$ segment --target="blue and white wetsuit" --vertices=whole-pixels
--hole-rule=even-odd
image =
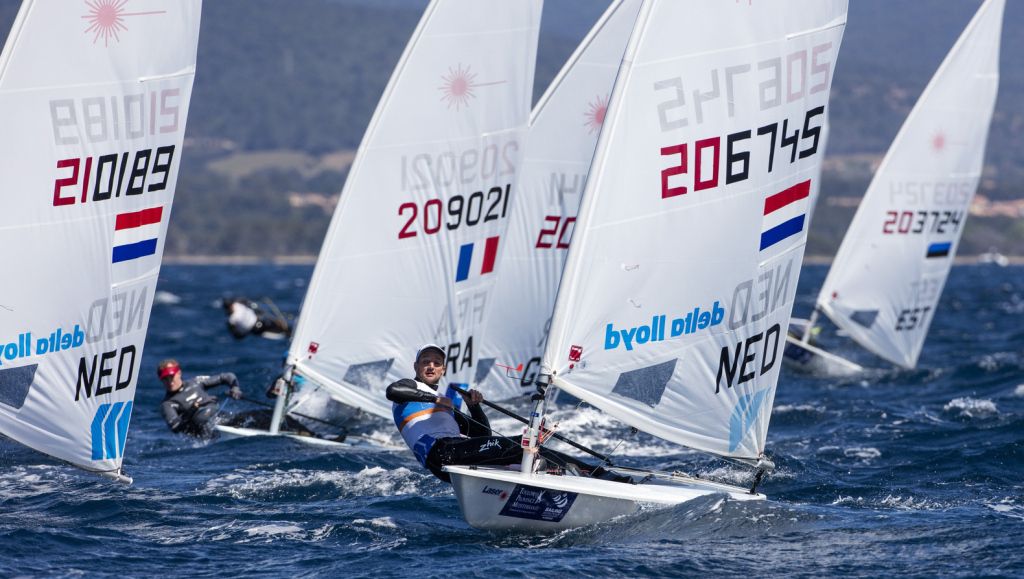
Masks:
[[[400,397],[412,400],[393,403],[393,418],[403,438],[421,465],[426,466],[426,457],[438,438],[462,438],[463,432],[456,420],[452,410],[435,403],[436,398],[440,395],[435,388],[422,382],[407,379],[397,382],[388,389],[389,400],[397,393]],[[443,395],[451,399],[453,408],[459,408],[463,405],[461,395],[449,386]],[[415,398],[405,389],[415,384]],[[402,389],[395,388],[396,384]]]
[[[446,465],[512,465],[521,463],[523,451],[519,441],[503,436],[492,435],[487,417],[479,405],[469,405],[470,417],[434,403],[439,393],[436,387],[410,379],[404,379],[389,385],[386,397],[393,402],[393,414],[396,425],[419,462],[442,480],[450,483],[450,476],[441,469]],[[626,481],[629,477],[620,477],[561,453],[542,447],[539,454],[556,466],[574,465],[601,478]],[[445,396],[451,399],[454,407],[458,408],[463,402],[457,391],[450,387],[445,390]]]
[[[404,379],[391,384],[387,389],[387,398],[393,402],[393,414],[396,425],[419,462],[440,479],[450,483],[450,476],[441,469],[447,465],[514,465],[521,463],[523,450],[519,441],[503,436],[492,435],[487,417],[479,405],[468,405],[471,417],[436,404],[438,393],[437,387],[410,379]],[[556,451],[541,447],[540,455],[556,466],[574,465],[591,476],[624,482],[629,481],[629,477],[619,476]],[[444,395],[451,399],[454,407],[458,408],[464,402],[458,392],[449,386]]]
[[[488,419],[478,404],[469,407],[471,420],[461,413],[456,413],[446,407],[438,405],[435,401],[440,394],[436,387],[411,379],[404,379],[391,384],[387,390],[387,398],[393,402],[393,418],[403,438],[419,462],[445,481],[449,478],[439,469],[442,465],[438,454],[438,441],[444,441],[441,447],[473,437],[490,437],[491,433]],[[442,395],[452,400],[453,407],[458,408],[462,406],[462,396],[449,386]]]

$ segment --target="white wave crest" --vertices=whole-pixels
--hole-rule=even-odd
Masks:
[[[849,458],[858,458],[865,461],[869,461],[877,458],[881,456],[881,453],[879,449],[872,447],[854,447],[850,448],[844,449],[844,455]]]
[[[1024,520],[1024,506],[1017,504],[1015,499],[1007,497],[996,503],[985,503],[986,507],[1004,516],[1021,520]]]
[[[397,529],[399,527],[391,517],[377,517],[379,518],[367,519],[354,519],[352,522],[353,525],[367,525],[373,527],[393,529]]]
[[[907,496],[908,497],[888,495],[880,501],[882,506],[902,510],[929,510],[942,509],[947,507],[947,505],[934,501]]]
[[[794,412],[804,412],[817,413],[821,414],[825,413],[825,408],[821,406],[817,406],[808,404],[797,404],[795,405],[782,405],[776,406],[773,410],[773,415],[779,415]]]
[[[1021,362],[1019,354],[1012,352],[995,352],[997,353],[987,354],[981,357],[977,363],[980,368],[988,372],[994,372],[1008,366],[1019,366]]]
[[[65,467],[53,465],[17,465],[0,473],[0,500],[21,499],[59,492],[68,484],[71,479]]]
[[[249,537],[262,536],[275,536],[280,535],[293,536],[305,532],[301,527],[294,525],[266,524],[244,530]]]
[[[998,409],[993,401],[986,399],[976,399],[968,397],[960,397],[952,400],[944,406],[943,411],[948,412],[955,413],[959,416],[969,418],[975,418],[990,417],[998,414]]]
[[[1014,396],[1020,397],[1024,397],[1024,384],[1020,384],[1015,388],[1014,392]]]
[[[167,291],[159,290],[154,295],[154,304],[165,305],[175,305],[180,303],[183,300],[177,295]]]
[[[864,504],[865,500],[861,497],[843,496],[842,495],[833,500],[830,504],[835,506],[838,505],[847,505],[854,504],[859,506]]]
[[[835,506],[842,505],[849,505],[859,507],[896,509],[909,511],[928,510],[934,510],[948,508],[948,505],[939,502],[907,496],[902,496],[888,495],[880,499],[867,499],[862,497],[845,496],[841,495],[830,503]]]
[[[412,494],[425,495],[440,494],[435,490],[431,492],[433,477],[411,471],[403,467],[390,470],[380,467],[368,467],[358,472],[295,469],[289,470],[260,471],[245,469],[210,480],[206,484],[206,489],[212,493],[223,493],[235,498],[249,498],[324,484],[334,486],[343,496],[390,496]]]

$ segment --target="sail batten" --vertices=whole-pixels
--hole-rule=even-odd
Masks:
[[[983,168],[985,147],[998,88],[999,46],[1005,0],[986,0],[958,39],[915,104],[882,161],[857,210],[817,298],[817,307],[862,347],[899,366],[913,369],[916,365],[954,257]]]
[[[785,336],[806,242],[806,221],[816,195],[825,141],[828,96],[845,21],[847,2],[798,0],[770,6],[712,2],[681,3],[653,0],[644,4],[619,71],[560,284],[543,364],[555,385],[625,423],[680,445],[730,458],[754,460],[763,454]],[[709,26],[707,22],[732,22],[734,27]]]

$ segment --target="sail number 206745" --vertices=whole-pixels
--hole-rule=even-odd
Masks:
[[[398,216],[404,218],[404,224],[398,232],[398,239],[417,237],[421,231],[426,235],[438,234],[443,227],[449,230],[455,230],[461,227],[473,227],[479,224],[504,218],[507,214],[510,184],[492,187],[487,191],[477,191],[468,195],[457,194],[449,198],[446,205],[440,198],[429,199],[422,204],[411,202],[401,204],[398,209]]]
[[[776,166],[776,150],[790,149],[789,164],[817,154],[824,115],[825,106],[818,106],[806,112],[801,128],[798,121],[791,127],[788,119],[762,126],[754,130],[739,131],[725,136],[725,155],[722,155],[723,138],[719,136],[698,140],[692,146],[688,143],[662,147],[660,151],[662,156],[678,156],[678,164],[661,170],[662,198],[670,198],[689,193],[689,187],[681,183],[672,184],[682,175],[693,174],[689,183],[695,191],[717,188],[721,183],[720,174],[725,173],[724,184],[732,184],[749,179],[751,170],[751,153],[755,150],[749,141],[763,142],[767,158],[767,173],[772,173]]]

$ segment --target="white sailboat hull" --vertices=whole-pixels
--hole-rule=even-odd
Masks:
[[[360,448],[384,450],[393,450],[399,447],[361,437],[349,437],[342,441],[333,440],[311,436],[307,436],[285,432],[280,432],[273,434],[266,430],[234,427],[225,425],[216,425],[215,430],[221,438],[226,439],[257,437],[268,437],[272,436],[285,438],[316,446],[341,449],[348,448]]]
[[[833,376],[848,376],[865,371],[863,367],[842,357],[802,341],[792,336],[787,336],[783,359],[787,366],[810,374]]]
[[[542,474],[524,475],[519,472],[491,467],[448,466],[443,468],[449,474],[464,517],[472,527],[487,530],[554,531],[595,524],[638,511],[642,505],[673,506],[705,495],[726,494],[736,500],[766,500],[763,494],[751,494],[742,488],[675,476],[670,480],[655,479],[643,484],[630,484],[583,477]]]

